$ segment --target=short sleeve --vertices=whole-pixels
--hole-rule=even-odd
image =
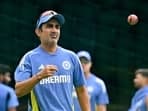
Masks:
[[[74,69],[73,78],[74,86],[77,87],[85,85],[86,82],[85,81],[84,73],[80,62],[77,56],[75,54],[74,59]]]
[[[17,107],[19,105],[17,97],[13,89],[11,89],[8,94],[9,99],[7,100],[9,100],[8,103],[8,108]]]
[[[96,103],[97,105],[102,104],[109,104],[109,100],[106,87],[104,82],[101,80],[97,80],[97,82],[98,82],[100,87],[100,91],[96,94],[98,94],[96,97]]]
[[[29,57],[29,55],[25,55],[21,60],[15,71],[15,75],[14,73],[15,77],[14,77],[16,82],[22,81],[27,79],[31,77],[32,72],[31,65]]]

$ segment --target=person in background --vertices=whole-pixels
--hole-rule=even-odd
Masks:
[[[131,104],[131,105],[128,111],[148,111],[148,69],[138,69],[137,71],[136,69],[135,75],[134,84],[137,89],[138,87],[138,89],[132,99]]]
[[[1,66],[0,71],[2,73],[2,77],[3,79],[2,83],[8,85],[11,81],[11,69],[8,65],[2,64],[0,64],[0,68]]]
[[[87,89],[89,93],[89,98],[91,106],[91,111],[106,111],[107,109],[107,104],[109,104],[109,100],[105,84],[103,80],[95,76],[96,75],[91,72],[92,63],[91,58],[91,57],[89,53],[90,52],[85,51],[81,51],[77,53],[78,56],[81,62],[83,69],[86,81],[87,87]],[[77,96],[75,92],[75,90],[73,94],[74,100],[74,107],[75,111],[81,111],[77,98]]]
[[[16,111],[17,106],[19,105],[18,100],[15,93],[13,89],[6,85],[7,84],[9,83],[11,79],[10,78],[10,68],[9,66],[4,64],[0,64],[0,102],[1,100],[0,107],[0,111]]]

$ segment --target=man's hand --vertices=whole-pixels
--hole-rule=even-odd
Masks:
[[[43,68],[45,69],[43,69],[38,73],[37,74],[38,79],[41,80],[41,79],[49,77],[55,75],[53,74],[57,71],[57,67],[54,65],[47,65]]]

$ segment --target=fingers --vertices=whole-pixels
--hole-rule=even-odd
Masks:
[[[56,66],[54,65],[48,65],[44,67],[46,68],[45,69],[47,72],[48,73],[56,72],[58,70]]]
[[[52,76],[56,73],[54,72],[57,72],[58,68],[57,70],[57,66],[53,65],[47,65],[44,67],[45,68],[41,70],[38,74],[38,76],[39,74],[42,79],[48,77]]]
[[[49,65],[45,66],[45,68],[43,70],[44,76],[47,77],[45,76],[49,77],[47,76],[52,76],[56,73],[54,72],[57,72],[58,69],[57,68],[55,65]]]
[[[48,71],[57,71],[57,66],[53,65],[48,65],[44,67],[47,68]]]

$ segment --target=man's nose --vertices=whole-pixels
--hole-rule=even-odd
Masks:
[[[57,32],[57,30],[56,26],[53,26],[52,28],[52,32]]]
[[[11,81],[11,77],[8,77],[8,81],[10,82]]]

